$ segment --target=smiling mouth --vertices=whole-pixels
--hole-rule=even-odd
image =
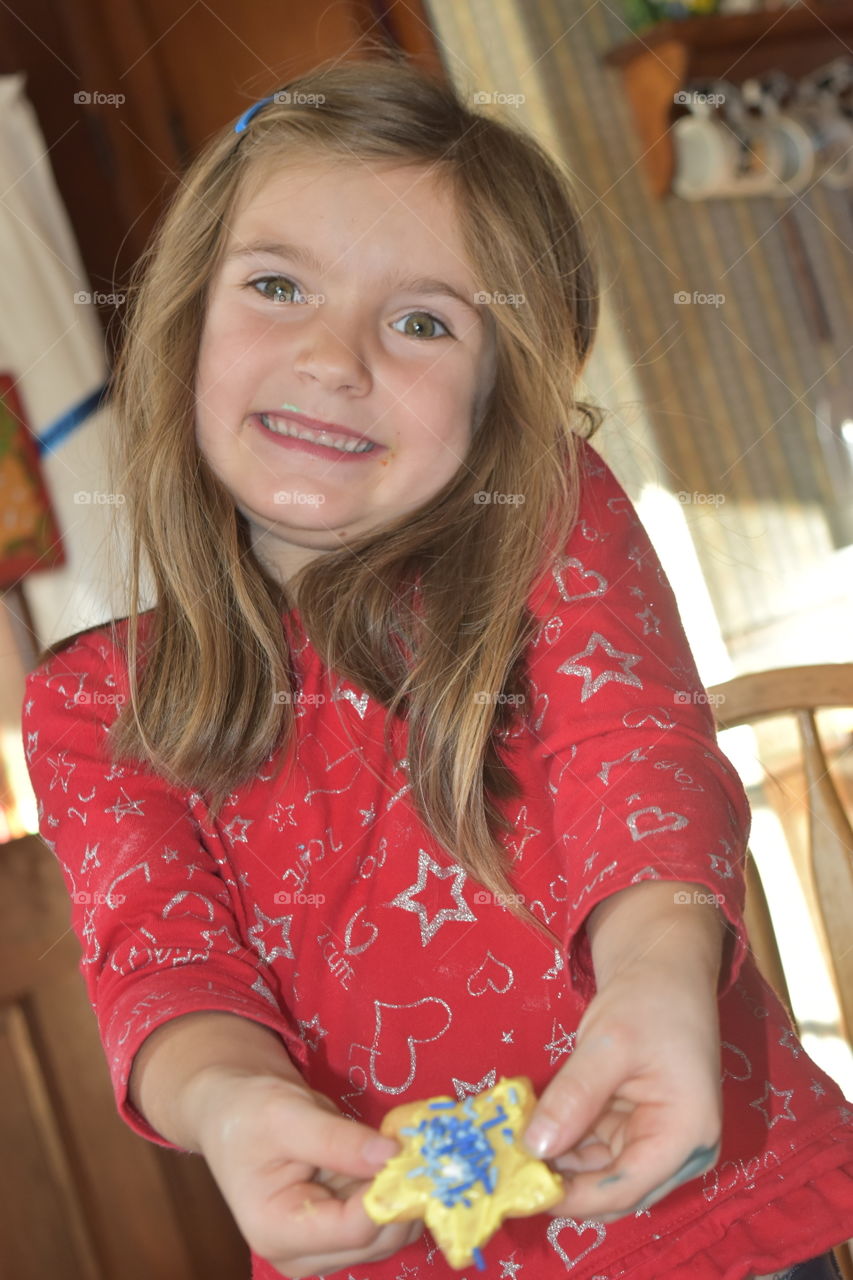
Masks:
[[[332,448],[344,453],[362,453],[374,450],[377,446],[371,442],[350,437],[319,429],[315,430],[279,417],[274,418],[266,414],[259,414],[260,421],[267,429],[276,434],[317,444]]]

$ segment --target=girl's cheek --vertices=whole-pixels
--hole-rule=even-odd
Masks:
[[[263,358],[263,334],[255,337],[245,331],[231,330],[209,332],[203,340],[199,351],[197,384],[207,396],[215,395],[220,397],[239,386]]]

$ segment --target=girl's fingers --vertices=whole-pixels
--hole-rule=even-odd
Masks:
[[[263,1207],[264,1227],[252,1237],[252,1248],[262,1256],[274,1262],[275,1257],[300,1260],[315,1255],[318,1242],[322,1241],[329,1249],[329,1256],[345,1253],[348,1260],[364,1253],[363,1261],[387,1232],[387,1228],[374,1223],[364,1208],[362,1194],[369,1182],[356,1183],[347,1200],[340,1199],[319,1182],[302,1181],[283,1188],[270,1197]],[[400,1224],[388,1224],[398,1228],[398,1237]],[[401,1224],[407,1231],[409,1224]]]
[[[605,1222],[616,1220],[627,1212],[634,1212],[640,1209],[649,1208],[686,1182],[705,1173],[716,1164],[720,1153],[720,1144],[718,1140],[712,1145],[698,1144],[677,1169],[668,1178],[647,1190],[640,1201],[630,1206],[628,1210],[620,1210],[610,1214],[605,1214],[603,1218]]]
[[[523,1143],[531,1153],[541,1158],[550,1158],[567,1152],[586,1134],[595,1131],[598,1119],[616,1105],[614,1098],[631,1070],[626,1047],[617,1043],[614,1035],[593,1034],[577,1045],[567,1062],[545,1087],[522,1138]]]
[[[345,1118],[331,1105],[309,1091],[264,1083],[252,1090],[247,1086],[244,1105],[235,1112],[222,1145],[213,1144],[207,1160],[251,1249],[287,1277],[306,1277],[390,1256],[418,1236],[424,1225],[419,1222],[376,1224],[366,1212],[362,1198],[372,1178],[400,1148],[400,1144],[367,1125]],[[219,1164],[227,1171],[220,1175]]]
[[[624,1129],[627,1115],[635,1109],[636,1104],[627,1100],[618,1098],[612,1100],[607,1109],[599,1116],[590,1132],[573,1147],[549,1162],[558,1170],[570,1172],[593,1171],[605,1167],[618,1157],[624,1144]]]
[[[395,1139],[383,1136],[365,1124],[345,1118],[332,1107],[320,1107],[312,1097],[301,1095],[282,1096],[280,1106],[265,1113],[267,1125],[264,1136],[270,1146],[278,1147],[300,1164],[361,1179],[371,1178],[394,1155],[399,1153],[400,1145]]]
[[[676,1146],[671,1138],[657,1131],[653,1116],[644,1116],[638,1122],[645,1125],[645,1131],[639,1131],[633,1116],[628,1123],[624,1148],[609,1168],[579,1171],[571,1178],[566,1195],[560,1203],[549,1211],[553,1215],[608,1222],[654,1204],[679,1186],[713,1167],[719,1157],[719,1141],[697,1144],[686,1154],[680,1141]],[[638,1113],[649,1109],[638,1107]]]
[[[310,1277],[327,1274],[348,1267],[356,1266],[390,1257],[416,1240],[424,1229],[423,1221],[417,1220],[412,1222],[391,1223],[378,1228],[377,1236],[369,1247],[362,1250],[339,1250],[322,1254],[312,1253],[294,1260],[289,1252],[287,1257],[268,1257],[268,1261],[281,1270],[283,1275],[294,1277]]]
[[[550,1161],[551,1165],[560,1172],[576,1172],[600,1170],[610,1164],[613,1158],[609,1145],[590,1137],[573,1150]]]
[[[321,1184],[326,1187],[340,1200],[345,1200],[355,1192],[363,1189],[370,1185],[370,1180],[357,1179],[349,1175],[323,1169],[318,1169],[311,1180]]]

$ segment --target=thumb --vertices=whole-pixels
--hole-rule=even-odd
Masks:
[[[371,1178],[393,1156],[400,1152],[400,1145],[396,1140],[382,1135],[368,1125],[346,1118],[305,1096],[292,1099],[288,1107],[286,1122],[288,1146],[299,1160],[322,1169],[350,1175],[359,1178]]]
[[[537,1157],[546,1158],[564,1153],[577,1143],[595,1123],[619,1086],[625,1082],[625,1065],[612,1037],[601,1034],[577,1044],[570,1057],[545,1088],[532,1114],[532,1118],[522,1137],[524,1144]]]

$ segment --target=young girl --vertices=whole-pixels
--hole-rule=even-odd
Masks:
[[[567,175],[527,135],[471,110],[450,88],[389,57],[323,68],[259,103],[213,139],[185,177],[146,262],[117,376],[116,403],[132,541],[129,615],[56,645],[28,680],[23,727],[42,834],[62,865],[120,1115],[151,1142],[203,1154],[252,1251],[254,1280],[334,1274],[352,1280],[455,1276],[421,1222],[375,1226],[361,1195],[397,1145],[376,1131],[391,1106],[444,1093],[461,1100],[510,1075],[529,1075],[540,1099],[524,1141],[564,1176],[565,1198],[549,1213],[507,1220],[483,1251],[494,1276],[739,1280],[809,1261],[797,1276],[837,1275],[828,1250],[853,1234],[852,1114],[836,1084],[806,1056],[785,1010],[756,970],[742,922],[747,797],[722,751],[668,582],[628,497],[588,440],[601,414],[573,397],[596,327],[596,273]]]

